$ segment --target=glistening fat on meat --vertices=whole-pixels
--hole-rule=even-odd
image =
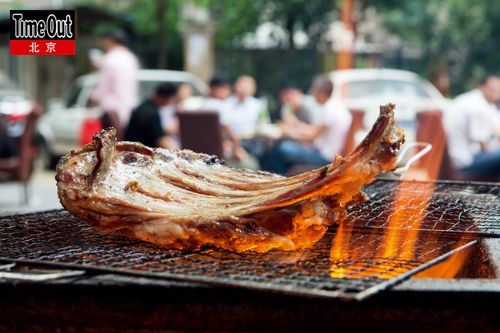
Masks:
[[[215,157],[186,150],[173,151],[150,148],[138,143],[128,142],[116,142],[114,129],[108,129],[96,134],[93,141],[82,148],[63,157],[58,165],[56,177],[59,197],[63,206],[72,214],[105,231],[117,231],[128,237],[141,239],[167,248],[192,249],[207,245],[240,252],[247,251],[265,252],[272,249],[292,250],[309,247],[321,238],[332,223],[339,223],[346,215],[345,209],[350,204],[361,204],[365,197],[361,191],[363,185],[371,183],[380,172],[394,170],[397,151],[404,142],[403,132],[394,123],[394,104],[389,104],[380,108],[380,116],[365,139],[352,153],[345,157],[337,156],[330,165],[289,178],[265,172],[231,168],[224,165]]]

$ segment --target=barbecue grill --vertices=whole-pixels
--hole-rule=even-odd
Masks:
[[[104,233],[60,210],[25,215],[5,216],[0,222],[0,276],[21,279],[28,274],[32,275],[24,285],[40,290],[40,282],[34,282],[36,275],[40,281],[49,276],[43,284],[45,290],[67,289],[78,295],[84,285],[111,292],[119,285],[138,293],[138,286],[144,286],[179,296],[179,290],[186,291],[197,310],[214,314],[229,321],[215,329],[229,329],[245,322],[243,313],[234,314],[243,322],[235,321],[232,327],[227,313],[223,315],[211,308],[222,307],[226,312],[228,304],[241,301],[246,312],[258,317],[256,310],[246,308],[259,302],[260,296],[284,307],[302,307],[305,301],[320,307],[326,304],[337,304],[334,313],[353,318],[344,312],[348,309],[361,308],[365,311],[375,304],[392,304],[391,295],[402,294],[410,301],[416,299],[412,288],[428,290],[449,290],[457,284],[448,280],[437,289],[429,280],[407,279],[432,276],[433,269],[462,257],[461,263],[454,277],[493,278],[496,274],[494,266],[500,255],[495,255],[495,245],[500,253],[500,185],[487,183],[431,182],[402,182],[390,180],[378,180],[364,189],[369,199],[365,204],[349,207],[349,218],[339,226],[333,226],[313,248],[300,251],[272,251],[265,254],[246,253],[240,254],[209,248],[193,251],[166,250],[151,244],[127,239],[112,233]],[[489,301],[492,294],[500,295],[500,282],[494,279],[488,281],[488,294],[470,279],[458,289],[478,292]],[[197,328],[180,317],[171,328]],[[203,300],[203,311],[197,308],[200,299],[208,296],[212,302]],[[9,290],[13,280],[5,280],[0,287]],[[256,329],[248,316],[248,328]],[[134,300],[122,300],[127,304],[135,304]],[[7,320],[0,315],[0,325]],[[275,307],[274,314],[283,320]],[[385,316],[391,312],[383,306]],[[227,301],[221,303],[215,295]],[[20,293],[29,298],[23,289]],[[365,313],[370,319],[374,315]],[[238,297],[250,297],[245,300]]]

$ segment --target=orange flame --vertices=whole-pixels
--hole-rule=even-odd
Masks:
[[[405,176],[395,192],[392,212],[388,218],[388,222],[383,235],[383,244],[366,259],[366,247],[360,250],[361,242],[371,243],[374,237],[380,237],[376,231],[370,234],[366,234],[362,240],[352,236],[353,230],[343,224],[339,225],[330,250],[330,258],[332,262],[330,270],[330,278],[363,278],[369,276],[376,276],[382,279],[389,279],[408,270],[413,266],[398,266],[398,262],[406,262],[414,260],[414,264],[418,266],[418,262],[424,262],[436,258],[434,249],[439,247],[443,240],[439,233],[428,234],[424,243],[419,242],[420,231],[425,221],[425,216],[435,188],[434,183],[429,183],[415,191],[415,183],[406,180],[411,176]],[[467,257],[467,253],[460,251],[432,269],[418,275],[420,277],[454,277],[462,268]],[[466,238],[458,239],[454,245],[458,247],[466,243]],[[419,247],[419,253],[415,252]],[[358,260],[363,256],[362,261]]]
[[[417,140],[431,143],[433,147],[432,151],[409,170],[403,177],[402,181],[396,191],[393,209],[384,233],[384,245],[373,255],[373,259],[377,264],[372,266],[373,271],[382,272],[378,277],[385,279],[393,278],[396,273],[402,273],[394,264],[394,260],[408,260],[417,259],[424,261],[431,258],[416,258],[415,251],[426,212],[435,187],[431,182],[428,187],[423,186],[421,191],[417,192],[410,188],[414,185],[409,180],[419,179],[424,180],[435,180],[439,175],[443,156],[446,152],[444,133],[439,112],[424,112],[418,116]],[[354,261],[358,255],[353,249],[355,245],[351,242],[351,230],[346,230],[341,223],[334,238],[330,254],[332,265],[329,275],[333,278],[356,278],[356,274],[352,272],[352,267],[338,264],[350,260]],[[468,251],[459,251],[443,262],[419,274],[415,277],[434,277],[451,278],[457,275],[463,266],[468,255]],[[437,238],[430,240],[426,247],[436,246],[440,241],[439,234],[435,234]],[[465,244],[466,239],[461,239],[456,242],[457,247]],[[438,130],[434,130],[434,126],[438,126]]]
[[[433,278],[450,279],[455,278],[459,274],[463,267],[466,261],[470,254],[471,248],[470,248],[455,253],[447,259],[442,262],[427,269],[414,275],[412,278],[416,279],[429,278]]]

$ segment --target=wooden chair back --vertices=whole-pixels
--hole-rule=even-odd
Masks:
[[[215,155],[220,158],[224,158],[223,139],[223,135],[218,112],[212,111],[182,111],[177,113],[179,121],[181,145],[183,149],[189,149],[194,151],[211,155]]]

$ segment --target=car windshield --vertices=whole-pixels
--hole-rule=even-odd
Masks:
[[[421,81],[411,81],[387,79],[378,79],[374,80],[363,80],[353,81],[346,83],[347,95],[346,95],[348,99],[352,99],[378,96],[383,95],[412,97],[419,98],[430,98],[429,94],[425,89]]]
[[[152,96],[157,86],[164,83],[170,83],[178,87],[184,81],[173,81],[141,80],[139,90],[139,100],[141,101]],[[70,87],[66,94],[65,100],[67,108],[71,108],[76,106],[79,100],[83,87],[81,83],[75,81]],[[203,95],[195,86],[191,84],[193,91],[193,96],[198,96]],[[91,91],[96,87],[94,86],[90,91]]]
[[[82,85],[78,83],[73,83],[75,84],[72,84],[66,95],[66,108],[70,108],[75,106],[82,90]]]

